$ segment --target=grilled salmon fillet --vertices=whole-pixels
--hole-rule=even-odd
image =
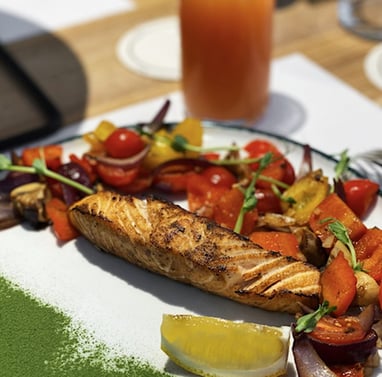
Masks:
[[[246,238],[207,219],[194,214],[172,203],[150,197],[143,199],[104,191],[86,197],[72,205],[69,211],[70,221],[84,236],[102,250],[111,253],[145,269],[194,286],[206,291],[229,298],[238,302],[272,311],[280,311],[295,313],[301,309],[298,302],[313,308],[317,306],[320,292],[319,271],[314,267],[304,262],[263,249]]]

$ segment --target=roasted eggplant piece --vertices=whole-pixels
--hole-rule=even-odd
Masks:
[[[18,216],[32,225],[33,227],[38,228],[48,224],[49,220],[45,211],[45,203],[51,196],[50,192],[45,183],[37,182],[33,182],[18,187],[11,191],[10,196],[14,210]]]

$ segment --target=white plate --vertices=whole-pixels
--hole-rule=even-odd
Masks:
[[[146,361],[158,369],[181,376],[189,375],[168,361],[167,357],[160,349],[160,326],[163,313],[179,314],[186,313],[214,316],[234,320],[252,321],[270,325],[289,325],[293,319],[291,315],[268,312],[236,303],[137,268],[120,259],[99,251],[82,237],[59,247],[49,229],[41,231],[26,231],[23,227],[19,226],[1,232],[0,274],[14,282],[49,304],[59,308],[94,333],[97,339],[112,347],[116,347],[125,354]],[[303,146],[290,140],[246,129],[228,128],[213,126],[205,128],[204,145],[210,146],[225,145],[235,142],[240,146],[255,138],[265,138],[276,144],[288,157],[294,166],[298,167],[302,159]],[[335,162],[332,158],[317,151],[313,151],[314,168],[322,168],[328,176],[332,176]],[[87,145],[79,138],[63,142],[65,153],[71,152],[79,154],[87,150]],[[375,210],[367,220],[367,225],[379,225],[382,218],[382,204],[380,196]],[[295,375],[293,364],[290,357],[288,376]],[[380,367],[374,374],[382,373]]]

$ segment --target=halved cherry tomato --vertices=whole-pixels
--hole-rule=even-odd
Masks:
[[[110,136],[105,140],[104,144],[107,154],[112,157],[117,158],[127,158],[132,156],[138,153],[145,147],[145,143],[139,134],[131,130],[122,128],[118,128],[110,134]]]
[[[338,344],[347,344],[360,341],[366,337],[366,333],[358,317],[354,316],[343,316],[335,318],[330,316],[325,316],[319,320],[316,326],[309,336],[316,339],[327,343]]]
[[[372,206],[374,204],[378,194],[379,186],[378,184],[367,179],[352,179],[343,183],[345,194],[346,202],[356,215],[361,218],[364,218]]]
[[[124,186],[132,183],[139,173],[139,167],[132,168],[128,169],[123,169],[119,167],[115,167],[99,163],[96,166],[97,173],[102,181],[107,184],[116,187]]]

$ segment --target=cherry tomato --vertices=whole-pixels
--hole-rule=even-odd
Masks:
[[[136,178],[130,183],[126,185],[118,186],[118,190],[124,193],[131,194],[135,194],[140,193],[150,188],[152,184],[152,176],[143,174],[140,172]]]
[[[314,330],[308,336],[327,343],[338,344],[347,344],[360,341],[367,335],[358,317],[354,316],[341,316],[336,318],[329,316],[325,316],[319,320]]]
[[[85,156],[79,157],[78,156],[74,154],[70,154],[69,157],[70,161],[75,163],[81,166],[86,172],[90,179],[91,183],[94,183],[97,177],[95,170],[95,166],[91,164],[89,160]]]
[[[219,196],[218,200],[214,207],[214,219],[217,223],[230,229],[234,229],[241,208],[243,204],[244,196],[240,190],[236,188],[231,188],[233,189],[226,190],[223,194]],[[256,208],[245,214],[243,223],[242,228],[240,233],[244,235],[248,235],[252,233],[254,229],[258,219],[258,213]]]
[[[227,188],[231,188],[233,184],[237,182],[236,178],[230,171],[223,167],[219,166],[213,166],[205,169],[201,174],[204,177],[210,182],[214,185],[217,186]]]
[[[98,163],[96,167],[97,173],[100,177],[101,181],[109,185],[117,187],[124,186],[132,183],[139,173],[139,167],[128,169],[123,169],[119,167],[109,166],[104,164]]]
[[[203,153],[201,157],[209,161],[211,161],[218,160],[220,157],[219,153],[211,152],[207,153]]]
[[[258,201],[256,207],[259,213],[269,213],[267,212],[276,213],[281,213],[282,211],[280,199],[278,197],[271,189],[263,189],[259,188],[257,189],[256,190],[255,195]]]
[[[378,194],[379,186],[378,184],[367,179],[353,179],[343,183],[345,194],[346,202],[348,205],[358,217],[363,218],[365,217],[369,210],[375,202]]]
[[[194,177],[195,173],[192,171],[185,171],[183,172],[172,172],[164,173],[160,174],[155,177],[154,182],[155,187],[163,191],[173,193],[178,193],[185,192],[187,189],[188,181],[190,177]]]
[[[244,148],[248,153],[250,158],[259,158],[263,156],[269,152],[273,154],[273,161],[262,171],[262,175],[285,183],[290,185],[294,182],[295,178],[295,173],[294,169],[292,165],[282,154],[275,145],[265,140],[260,139],[256,139],[247,144]],[[258,179],[256,186],[262,188],[269,188],[271,185],[271,183],[264,180]],[[253,170],[257,170],[259,166],[259,163],[254,163],[250,165]]]
[[[104,144],[106,151],[108,155],[114,158],[127,158],[132,156],[140,152],[144,148],[145,144],[143,140],[140,135],[135,132],[131,130],[122,128],[118,128],[110,134],[110,136],[105,140]]]
[[[273,153],[274,155],[278,156],[282,155],[280,151],[277,148],[277,147],[268,141],[260,139],[255,139],[244,146],[244,150],[246,150],[251,157],[260,157],[269,152]]]
[[[207,217],[213,218],[212,208],[217,201],[220,196],[229,189],[224,187],[220,187],[211,183],[208,179],[200,174],[195,174],[187,181],[187,196],[188,204],[190,211],[194,212],[199,210],[202,208],[206,209],[207,208],[209,209],[208,213],[202,213]]]

